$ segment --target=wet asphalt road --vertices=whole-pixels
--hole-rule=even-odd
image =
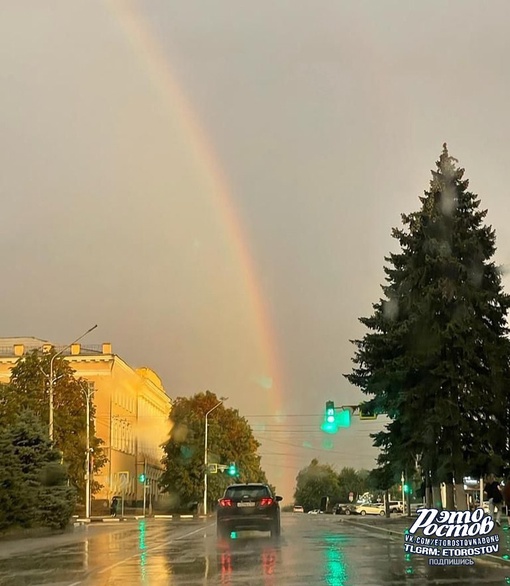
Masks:
[[[0,543],[0,586],[110,586],[114,585],[131,586],[255,585],[270,586],[326,585],[333,586],[374,586],[414,584],[468,585],[472,584],[501,585],[510,583],[510,567],[479,560],[474,567],[429,567],[423,558],[409,556],[403,553],[403,538],[372,529],[360,519],[355,520],[332,516],[312,516],[300,514],[282,514],[282,537],[272,540],[266,533],[244,533],[226,541],[217,541],[214,521],[192,520],[179,522],[160,520],[126,522],[115,526],[91,526],[77,530],[74,535],[27,541],[25,545]],[[503,548],[507,540],[508,532],[503,537]]]

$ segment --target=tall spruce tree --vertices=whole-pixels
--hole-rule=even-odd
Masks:
[[[36,414],[28,410],[24,410],[13,416],[13,421],[0,428],[0,532],[12,526],[29,527],[44,526],[63,529],[68,523],[74,509],[76,497],[74,489],[67,486],[68,476],[64,465],[60,464],[60,452],[53,448],[47,436],[47,430]]]
[[[374,304],[372,316],[359,319],[369,330],[362,339],[353,342],[356,346],[353,372],[347,375],[348,380],[372,397],[368,402],[370,407],[388,415],[391,420],[384,431],[373,435],[374,445],[381,448],[379,463],[394,469],[411,471],[418,464],[430,484],[461,482],[466,474],[482,474],[490,469],[500,469],[509,458],[508,441],[508,422],[509,404],[506,388],[508,377],[510,350],[506,317],[510,302],[509,296],[503,292],[500,271],[492,259],[496,250],[494,230],[483,222],[488,211],[481,210],[478,196],[468,191],[468,181],[463,179],[464,171],[449,154],[445,144],[428,190],[421,199],[421,210],[401,217],[404,227],[391,232],[402,250],[386,257],[384,298]]]

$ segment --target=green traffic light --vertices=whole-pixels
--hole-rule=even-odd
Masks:
[[[322,430],[328,433],[332,434],[337,433],[337,427],[335,419],[335,407],[333,401],[327,401],[326,404],[324,422],[322,425]]]
[[[351,426],[351,409],[342,407],[336,409],[333,401],[327,401],[323,422],[321,426],[322,431],[329,434],[336,434],[340,428],[346,428]]]
[[[237,471],[235,463],[231,463],[228,469],[227,468],[227,473],[231,476],[235,476],[237,475]]]
[[[139,475],[139,480],[141,483],[145,482],[146,477],[143,473]]]

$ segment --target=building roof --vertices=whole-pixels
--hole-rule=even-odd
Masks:
[[[70,346],[57,345],[49,341],[34,337],[0,337],[0,356],[14,356],[14,345],[23,345],[25,354],[37,349],[38,350],[45,346],[50,345],[58,352],[62,352],[62,355],[70,355],[71,351]],[[84,344],[80,344],[80,355],[95,355],[102,354],[102,345]]]
[[[25,337],[0,337],[0,346],[11,346],[17,344],[22,344],[26,346],[35,346],[39,347],[46,344],[50,344],[50,342],[46,340],[40,339],[36,337],[30,336]]]

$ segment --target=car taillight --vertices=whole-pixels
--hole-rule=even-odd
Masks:
[[[233,501],[230,499],[220,499],[219,502],[220,506],[223,507],[232,507],[233,505]]]
[[[262,498],[260,502],[260,505],[263,506],[268,506],[272,504],[274,502],[272,498]]]

